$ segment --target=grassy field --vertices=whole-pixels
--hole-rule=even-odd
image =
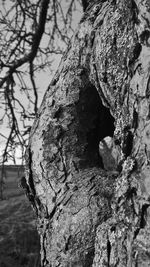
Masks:
[[[18,187],[18,180],[23,173],[23,170],[19,172],[17,168],[16,169],[10,166],[7,166],[6,171],[5,183],[4,188],[3,200],[0,200],[0,267],[40,267],[40,256],[39,239],[36,228],[36,219],[34,215],[33,211],[27,199],[24,195],[24,193],[22,189]]]

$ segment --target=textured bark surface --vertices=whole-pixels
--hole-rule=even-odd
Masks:
[[[46,93],[37,117],[32,128],[27,155],[27,173],[26,177],[30,192],[29,197],[38,218],[38,229],[41,241],[41,258],[42,266],[51,267],[59,266],[66,267],[88,266],[99,267],[110,266],[125,267],[150,266],[150,214],[149,209],[150,199],[150,97],[150,0],[121,0],[111,1],[95,1],[86,9],[85,14],[81,21],[70,46],[60,65],[58,70]],[[100,142],[107,145],[107,149],[103,149]],[[112,142],[110,146],[106,143],[108,139]],[[110,165],[106,161],[110,156]],[[113,138],[103,139],[108,135]],[[112,163],[114,159],[114,169]]]

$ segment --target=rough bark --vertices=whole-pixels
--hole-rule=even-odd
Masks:
[[[150,214],[149,210],[150,200],[150,162],[150,52],[150,0],[113,0],[111,1],[95,1],[87,9],[81,21],[70,46],[63,59],[45,95],[32,129],[27,154],[27,173],[26,178],[30,191],[28,195],[37,215],[38,229],[41,241],[41,258],[42,266],[50,267],[63,266],[61,267],[87,266],[99,267],[110,266],[125,267],[150,266]],[[106,136],[112,136],[113,150],[120,154],[115,158],[114,168],[107,165],[103,162],[107,156],[114,155],[107,148],[104,155],[100,147],[101,158],[99,152],[99,142],[103,143]]]

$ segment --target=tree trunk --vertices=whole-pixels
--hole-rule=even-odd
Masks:
[[[31,132],[27,154],[27,167],[26,178],[28,186],[28,195],[37,215],[38,230],[41,242],[41,267],[59,266],[66,267],[101,267],[110,266],[125,267],[150,266],[150,129],[150,0],[110,0],[108,1],[91,1],[92,3],[86,10],[72,41],[46,93]]]

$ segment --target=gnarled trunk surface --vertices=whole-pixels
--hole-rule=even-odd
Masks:
[[[41,242],[41,258],[42,266],[53,267],[59,266],[66,267],[88,266],[99,267],[110,266],[125,267],[150,266],[150,130],[150,0],[111,0],[109,1],[95,1],[87,8],[66,54],[63,58],[58,70],[45,95],[37,117],[32,128],[27,155],[27,172],[26,179],[30,190],[29,197],[37,215],[38,221],[38,230]]]

